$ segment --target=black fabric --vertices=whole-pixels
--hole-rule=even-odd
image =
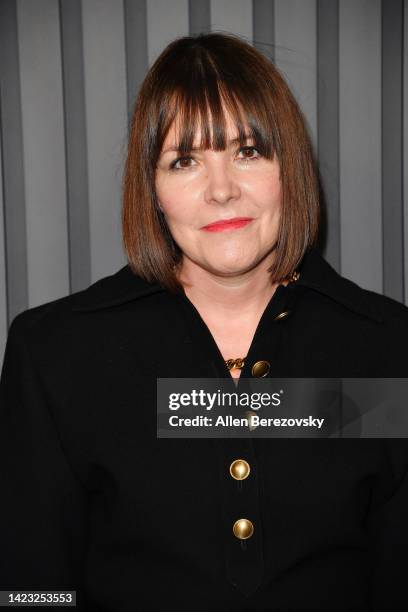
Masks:
[[[206,610],[365,610],[407,609],[408,529],[408,441],[404,439],[156,439],[156,377],[226,377],[230,376],[211,333],[185,294],[175,295],[134,275],[127,266],[84,291],[26,310],[13,320],[8,336],[0,386],[0,589],[76,589],[79,610],[116,611],[171,609]],[[303,260],[298,281],[276,291],[260,319],[241,377],[250,377],[252,364],[263,359],[271,363],[270,377],[407,377],[408,309],[398,302],[361,288],[338,275],[317,251],[310,251]],[[243,515],[254,521],[254,535],[243,543],[234,537],[231,524]],[[246,481],[233,481],[227,468],[235,458],[246,458],[252,470]],[[282,311],[290,311],[286,318],[275,320]]]

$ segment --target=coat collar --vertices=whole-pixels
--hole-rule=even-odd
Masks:
[[[313,290],[327,296],[352,311],[381,323],[383,318],[370,299],[369,293],[353,282],[339,275],[335,270],[322,256],[316,249],[312,248],[305,255],[299,267],[300,277],[296,284]],[[134,274],[128,264],[114,274],[103,278],[93,284],[86,289],[73,295],[74,301],[71,311],[80,312],[87,312],[96,311],[115,306],[159,292],[167,290],[158,283],[151,283]]]

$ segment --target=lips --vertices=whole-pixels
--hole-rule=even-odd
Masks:
[[[207,225],[201,228],[201,229],[214,232],[216,231],[220,231],[233,229],[237,229],[246,225],[252,220],[252,218],[244,217],[237,217],[227,220],[221,220]]]

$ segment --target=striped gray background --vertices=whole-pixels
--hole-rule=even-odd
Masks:
[[[78,291],[125,264],[120,228],[121,180],[125,159],[128,124],[139,83],[159,51],[176,36],[210,30],[238,33],[274,60],[286,77],[305,114],[319,161],[326,211],[326,258],[344,275],[364,287],[408,302],[408,191],[403,188],[408,180],[408,143],[406,99],[408,83],[407,43],[408,15],[403,0],[155,0],[0,0],[0,359],[3,354],[8,327],[15,315],[26,309]]]

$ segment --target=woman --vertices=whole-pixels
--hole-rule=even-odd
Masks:
[[[169,609],[208,610],[369,610],[402,609],[407,600],[405,581],[407,567],[408,451],[405,439],[158,439],[156,428],[156,378],[369,377],[407,377],[408,309],[396,301],[363,289],[338,275],[315,249],[320,218],[316,171],[301,112],[278,70],[254,48],[232,35],[213,34],[177,39],[164,50],[144,79],[135,107],[124,180],[123,233],[128,265],[83,291],[31,309],[14,318],[9,332],[1,381],[1,475],[4,498],[1,507],[1,589],[76,590],[78,606],[88,610],[144,610]]]

